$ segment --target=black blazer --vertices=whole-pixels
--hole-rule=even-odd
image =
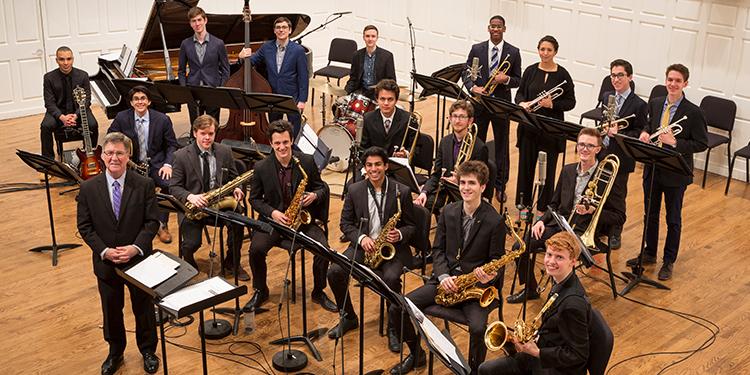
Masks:
[[[102,260],[100,254],[107,247],[113,248],[118,246],[135,245],[141,249],[146,257],[152,253],[152,241],[158,230],[159,224],[154,182],[150,179],[133,172],[127,172],[122,190],[122,196],[119,220],[115,218],[107,184],[106,173],[102,173],[82,183],[78,197],[77,212],[77,224],[78,230],[86,243],[92,249],[92,258],[95,275],[99,278],[109,280],[117,279],[115,268],[126,268],[139,262],[144,257],[137,255],[127,263],[117,265],[107,260]]]
[[[463,201],[458,201],[447,205],[440,214],[432,252],[433,256],[433,282],[440,276],[446,274],[452,276],[457,276],[471,272],[477,267],[499,258],[505,254],[504,246],[506,234],[506,230],[502,218],[489,203],[483,201],[475,213],[475,221],[471,228],[467,243],[463,243],[462,228],[462,219]],[[459,249],[462,249],[460,260],[456,260]],[[497,274],[502,278],[502,271]]]
[[[591,306],[586,295],[585,291],[576,274],[572,272],[570,276],[561,284],[553,286],[551,293],[559,293],[556,301],[543,315],[539,333],[538,347],[540,348],[540,362],[543,369],[547,370],[549,374],[587,374],[586,366],[589,354],[589,345],[591,313]]]
[[[396,249],[396,256],[405,266],[410,267],[412,263],[412,256],[409,246],[410,241],[415,231],[414,209],[409,188],[389,177],[389,185],[386,195],[383,226],[397,211],[396,194],[397,188],[400,193],[401,208],[402,212],[397,228],[401,233],[403,239],[394,245]],[[341,213],[340,224],[340,229],[353,246],[357,244],[360,235],[369,235],[369,224],[363,224],[360,231],[360,218],[369,218],[368,192],[368,180],[362,180],[350,185]]]
[[[198,86],[202,80],[204,85],[212,87],[222,86],[228,81],[230,68],[224,41],[212,34],[208,34],[209,38],[206,44],[206,51],[202,62],[200,61],[196,52],[192,35],[181,42],[179,53],[178,74],[178,78],[181,85],[191,85]]]
[[[572,163],[564,166],[558,179],[556,187],[549,205],[559,214],[567,219],[573,210],[575,205],[575,191],[578,163]],[[605,203],[598,223],[597,228],[610,227],[614,225],[621,225],[625,222],[626,216],[625,193],[618,184],[614,184]],[[591,215],[576,215],[571,225],[576,224],[576,230],[585,231],[591,219]],[[552,224],[555,222],[551,213],[548,209],[541,219],[546,224]],[[599,191],[603,191],[603,183],[600,183]]]
[[[393,54],[389,51],[378,46],[375,51],[375,63],[374,70],[376,83],[383,79],[391,79],[396,80],[395,68],[394,63]],[[350,76],[345,87],[346,92],[350,94],[358,90],[368,90],[362,84],[362,80],[364,69],[364,61],[366,53],[366,48],[362,48],[355,52],[352,58]]]
[[[510,78],[509,84],[498,84],[494,92],[489,95],[511,101],[511,89],[519,86],[521,78],[521,58],[519,49],[505,41],[499,57],[500,64],[509,53],[508,61],[510,62],[510,68],[507,74]],[[467,61],[467,67],[471,67],[473,62],[473,57],[478,57],[481,66],[480,75],[475,82],[470,79],[468,70],[464,70],[462,80],[469,91],[474,85],[485,86],[490,75],[490,62],[488,61],[489,49],[488,40],[472,45]]]
[[[150,159],[150,174],[157,172],[165,164],[172,164],[174,159],[174,153],[178,148],[172,122],[170,118],[164,114],[153,109],[149,109],[149,122],[148,147],[147,155]],[[118,113],[107,132],[121,132],[130,138],[133,142],[133,156],[130,158],[139,163],[144,161],[138,160],[140,149],[135,124],[135,112],[132,108]]]
[[[392,154],[396,146],[400,147],[406,130],[409,119],[409,113],[399,108],[396,108],[390,130],[386,135],[382,115],[379,109],[365,114],[364,119],[362,138],[361,144],[364,150],[375,145],[384,148],[389,155]],[[410,145],[412,135],[406,141],[406,145]]]
[[[681,133],[675,136],[677,140],[676,146],[672,149],[682,154],[691,171],[693,170],[693,154],[707,149],[707,124],[702,110],[684,96],[670,122],[675,122],[684,116],[688,118],[680,123],[683,129]],[[667,187],[687,186],[693,182],[693,175],[686,176],[673,172],[657,168],[656,174],[656,182]],[[661,118],[666,97],[659,97],[651,100],[648,104],[649,120],[645,129],[650,135],[660,128]],[[651,168],[647,166],[644,170],[644,180],[651,175]]]
[[[433,169],[429,179],[424,184],[422,191],[429,195],[435,193],[438,187],[443,167],[446,169],[446,175],[454,170],[455,162],[453,155],[453,149],[456,141],[454,134],[449,134],[442,139],[439,146],[437,155]],[[486,146],[481,139],[476,139],[471,153],[470,160],[479,160],[487,164],[488,160],[488,151]],[[484,191],[489,193],[489,188]]]
[[[253,178],[251,179],[249,197],[250,203],[254,210],[269,218],[274,210],[285,211],[281,187],[278,177],[279,171],[275,155],[271,155],[255,164]],[[301,165],[308,177],[306,191],[317,194],[316,200],[309,208],[312,215],[319,219],[326,219],[319,216],[319,208],[328,198],[327,189],[320,176],[319,172],[312,156],[297,151],[292,154],[299,159]],[[292,197],[294,194],[302,179],[302,175],[297,164],[292,160]]]
[[[634,138],[638,138],[646,125],[647,117],[647,103],[632,91],[630,95],[625,99],[618,115],[620,119],[635,114],[634,118],[628,120],[628,127],[618,133]],[[622,150],[616,140],[611,139],[608,147],[602,150],[596,157],[600,160],[610,154],[616,155],[621,160],[620,168],[618,173],[630,173],[634,172],[635,166],[635,161]],[[605,104],[609,95],[615,95],[615,91],[610,91],[603,94]]]
[[[172,175],[170,182],[170,193],[181,202],[186,203],[188,194],[198,194],[204,192],[201,168],[201,160],[195,143],[182,148],[174,153],[174,161]],[[233,157],[231,147],[218,143],[212,145],[216,161],[216,180],[220,185],[228,182],[238,176],[238,172]],[[228,173],[224,177],[222,169],[226,169]]]
[[[43,76],[43,89],[44,101],[46,112],[57,120],[61,114],[69,114],[64,112],[65,105],[64,100],[64,85],[63,80],[64,74],[58,69],[54,69]],[[90,109],[91,101],[91,92],[89,78],[88,74],[83,70],[73,67],[70,74],[71,78],[71,91],[80,85],[86,92],[86,107],[90,126],[96,126],[96,121]],[[80,112],[72,91],[66,94],[70,96],[73,102],[75,114],[80,118]]]

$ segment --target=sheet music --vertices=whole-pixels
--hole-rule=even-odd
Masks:
[[[304,124],[302,131],[298,136],[297,141],[297,147],[304,153],[310,155],[314,155],[316,151],[316,147],[318,143],[318,137],[310,125]]]
[[[175,311],[178,311],[182,308],[204,300],[218,294],[224,293],[231,290],[233,286],[220,277],[218,276],[205,280],[199,283],[191,285],[165,297],[158,303],[162,306]]]
[[[404,300],[407,301],[409,307],[417,318],[422,329],[430,342],[431,346],[441,353],[443,357],[447,357],[451,359],[453,363],[460,365],[463,363],[460,358],[457,352],[457,349],[432,322],[430,319],[425,318],[424,314],[419,309],[410,299],[405,297]]]
[[[152,288],[168,279],[177,273],[177,268],[179,267],[179,263],[171,259],[167,256],[160,252],[156,252],[151,255],[128,270],[126,274],[135,279],[147,287]]]
[[[408,171],[409,181],[398,181],[410,187],[413,191],[416,187],[417,192],[419,189],[419,185],[413,170],[410,165],[408,158],[394,157],[390,157],[389,160],[390,163],[394,163],[404,168],[402,168],[397,170],[396,177],[400,176],[401,174],[406,175],[406,173],[402,172],[401,173],[401,169]]]

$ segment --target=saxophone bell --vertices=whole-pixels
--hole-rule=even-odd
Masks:
[[[487,348],[491,351],[497,351],[502,350],[504,345],[508,339],[509,329],[502,321],[495,321],[490,323],[486,329],[484,337],[484,341]]]
[[[495,286],[491,286],[484,289],[479,299],[479,303],[481,307],[488,307],[494,300],[498,298],[498,292]]]
[[[380,253],[380,257],[384,260],[388,260],[392,259],[395,255],[396,251],[394,245],[388,242],[385,242],[378,250]]]

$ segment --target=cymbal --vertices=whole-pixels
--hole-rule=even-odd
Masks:
[[[338,96],[343,96],[348,95],[344,89],[337,86],[333,85],[325,80],[320,80],[314,79],[310,81],[309,85],[313,88],[322,92],[329,95]]]
[[[412,93],[412,92],[405,87],[403,87],[400,91],[399,97],[398,100],[401,101],[406,102],[410,102],[411,98],[410,97]],[[426,100],[426,98],[425,97],[417,96],[420,94],[416,94],[415,97],[415,102]]]

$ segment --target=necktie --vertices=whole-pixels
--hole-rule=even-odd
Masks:
[[[494,71],[498,66],[499,62],[499,58],[498,49],[496,45],[495,47],[493,47],[491,56],[490,73]]]
[[[618,116],[624,101],[624,97],[622,95],[618,94],[616,96],[616,109],[615,114]]]
[[[663,112],[660,124],[660,128],[665,129],[663,128],[667,128],[670,122],[670,114],[673,104],[668,102],[667,106]],[[662,146],[662,142],[658,141],[657,140],[657,144],[660,148]]]
[[[140,162],[144,162],[147,156],[147,138],[145,130],[145,119],[140,118],[136,120],[136,127],[139,144],[139,153],[138,157]]]
[[[384,126],[386,134],[388,134],[391,126],[391,121],[390,119],[386,119],[384,122]]]
[[[121,193],[120,184],[118,181],[114,181],[112,185],[113,186],[112,193],[112,199],[113,211],[115,216],[119,221],[119,215],[121,203]]]
[[[202,178],[204,190],[204,192],[208,192],[210,189],[210,168],[208,158],[209,155],[208,152],[202,152],[201,155],[203,165],[202,172]]]

